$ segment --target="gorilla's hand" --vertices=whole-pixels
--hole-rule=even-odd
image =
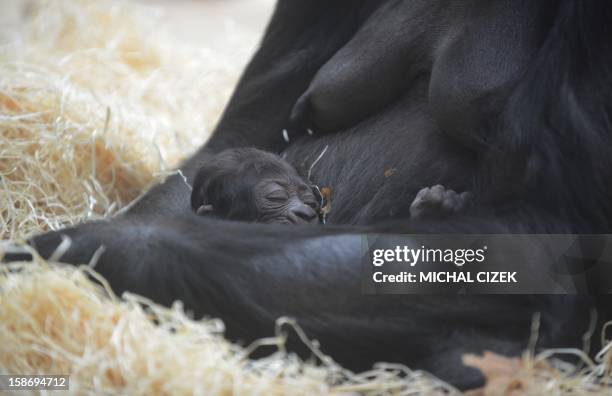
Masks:
[[[35,248],[41,257],[48,259],[55,254],[56,258],[63,262],[77,265],[89,263],[96,253],[107,246],[114,245],[118,233],[116,228],[110,233],[111,223],[108,221],[96,221],[98,222],[87,223],[57,231],[53,231],[31,237],[28,242]]]
[[[27,242],[43,258],[48,260],[52,258],[53,260],[76,265],[90,263],[96,252],[102,252],[106,246],[113,244],[108,236],[117,234],[116,230],[110,233],[111,224],[107,221],[97,221],[56,231],[52,231],[30,237]],[[9,249],[0,256],[0,262],[28,261],[32,260],[32,256],[26,249]]]
[[[420,189],[410,207],[411,219],[428,219],[442,218],[454,214],[460,213],[466,210],[472,202],[472,194],[468,192],[458,193],[441,185],[434,185],[436,186]]]
[[[196,229],[209,234],[214,226],[208,223],[200,224],[202,219],[194,214],[185,218],[177,216],[176,221],[164,219],[158,216],[143,216],[135,215],[83,224],[58,231],[50,232],[32,237],[29,242],[43,258],[49,258],[56,253],[54,259],[63,263],[78,265],[92,263],[96,272],[102,275],[118,295],[127,290],[153,299],[157,302],[169,306],[177,299],[182,299],[187,307],[194,307],[201,296],[196,297],[186,283],[201,280],[194,276],[180,276],[193,273],[195,267],[203,268],[203,263],[212,262],[200,252]],[[205,294],[207,290],[200,290]]]
[[[142,231],[144,223],[135,219],[118,219],[111,221],[99,221],[87,223],[57,231],[53,231],[31,237],[28,242],[42,258],[73,265],[94,264],[95,270],[107,279],[117,294],[129,289],[135,289],[129,285],[136,285],[142,271],[142,265],[159,252],[147,243]],[[10,252],[1,257],[2,262],[21,261],[28,261],[32,259],[30,253],[20,252]],[[141,292],[146,290],[137,290]]]

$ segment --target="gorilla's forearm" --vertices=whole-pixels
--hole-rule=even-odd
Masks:
[[[534,214],[526,214],[511,219],[497,220],[464,216],[442,221],[395,221],[366,227],[266,225],[213,219],[190,214],[171,217],[136,215],[108,221],[94,222],[33,237],[31,242],[43,257],[50,257],[66,235],[72,242],[61,258],[62,262],[77,264],[88,263],[100,247],[105,248],[94,268],[105,277],[116,292],[130,291],[144,295],[166,306],[181,299],[198,317],[204,315],[219,316],[240,326],[229,331],[248,339],[260,336],[269,333],[271,322],[281,315],[296,316],[306,323],[318,321],[331,314],[336,320],[346,316],[357,322],[375,313],[378,298],[370,298],[362,293],[360,266],[363,252],[362,237],[367,234],[415,234],[460,232],[465,233],[504,233],[526,230],[517,220]],[[479,308],[469,309],[444,306],[445,311],[451,316],[457,314],[467,321],[483,313]],[[539,266],[537,244],[532,251],[514,252],[513,258],[522,253],[523,261]],[[397,305],[395,301],[383,303],[387,314],[406,309],[404,303]],[[419,315],[419,310],[425,305],[429,311],[437,304],[427,302],[427,298],[414,306],[415,311],[404,313]],[[492,324],[484,314],[478,322]],[[326,331],[317,328],[319,336]]]
[[[541,311],[558,325],[572,315],[571,305],[564,305],[563,316],[555,310],[554,300],[524,296],[462,296],[460,301],[454,296],[367,295],[362,292],[361,252],[362,232],[421,232],[435,228],[436,222],[392,224],[367,228],[275,226],[213,220],[192,215],[167,218],[144,216],[132,216],[110,222],[91,223],[34,238],[33,242],[41,254],[48,257],[60,243],[62,234],[69,236],[73,242],[61,261],[78,264],[88,262],[100,246],[106,247],[94,268],[107,279],[116,292],[131,291],[168,306],[178,299],[198,317],[206,315],[224,319],[230,339],[248,341],[271,334],[275,320],[281,316],[294,316],[310,337],[319,340],[324,350],[349,367],[362,370],[374,361],[400,361],[436,372],[456,381],[472,381],[475,377],[459,365],[460,354],[469,350],[459,339],[453,346],[440,340],[464,336],[470,351],[501,348],[507,353],[518,353],[524,348],[532,313]],[[452,373],[440,371],[436,365],[443,359],[452,359],[456,365]],[[541,329],[541,343],[558,341],[547,337],[547,323]],[[489,230],[507,230],[506,225],[490,222]],[[486,221],[473,222],[472,231],[481,230]],[[462,219],[463,230],[469,230],[470,219]],[[490,328],[495,328],[495,337],[487,337]],[[525,257],[535,257],[532,250]],[[566,333],[573,333],[573,326]]]

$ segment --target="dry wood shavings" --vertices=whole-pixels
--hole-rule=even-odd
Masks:
[[[521,358],[509,358],[486,351],[483,356],[469,355],[464,355],[463,360],[465,365],[479,369],[486,378],[485,386],[481,389],[468,392],[469,396],[513,396],[526,395],[531,396],[548,395],[593,395],[602,396],[612,394],[612,377],[609,372],[610,362],[602,357],[598,363],[592,362],[582,351],[575,349],[545,350],[534,357],[527,354]],[[578,364],[560,360],[553,357],[570,354],[578,357]],[[601,352],[608,353],[612,344],[608,344]]]
[[[132,200],[150,184],[167,174],[168,170],[204,142],[219,116],[249,54],[238,43],[250,48],[253,38],[218,37],[228,42],[229,51],[193,48],[176,42],[161,29],[161,15],[149,8],[131,3],[111,1],[62,0],[46,1],[29,1],[28,17],[14,42],[0,44],[0,239],[21,239],[30,234],[112,214]]]

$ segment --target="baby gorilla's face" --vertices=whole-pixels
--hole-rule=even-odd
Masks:
[[[191,202],[193,208],[197,213],[226,219],[267,223],[295,224],[318,223],[318,202],[310,186],[301,178],[293,167],[276,155],[251,148],[230,149],[219,153],[200,169],[195,179]]]
[[[286,175],[282,178],[278,178],[279,175],[271,175],[264,177],[254,186],[252,195],[254,204],[251,210],[256,217],[256,221],[266,223],[282,223],[291,224],[314,223],[318,222],[318,203],[310,187],[303,182],[297,175]]]

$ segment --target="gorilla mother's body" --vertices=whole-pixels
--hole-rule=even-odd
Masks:
[[[460,365],[460,354],[487,349],[515,355],[526,347],[532,313],[542,311],[539,346],[570,345],[578,343],[587,326],[588,306],[598,303],[604,317],[604,302],[569,296],[375,296],[361,294],[358,270],[359,232],[513,233],[606,233],[612,231],[612,158],[609,154],[612,131],[612,49],[608,40],[612,35],[612,4],[601,1],[546,0],[454,1],[280,0],[261,47],[247,68],[211,140],[180,169],[190,182],[208,155],[230,147],[252,146],[282,154],[294,166],[308,169],[327,145],[327,151],[312,170],[311,182],[332,188],[334,204],[326,227],[292,227],[221,221],[199,217],[190,211],[188,185],[177,175],[151,190],[121,217],[35,237],[33,244],[48,256],[64,233],[74,241],[62,260],[76,263],[87,262],[102,243],[106,248],[96,267],[117,291],[130,290],[166,304],[180,298],[197,315],[218,316],[226,322],[228,337],[247,341],[270,334],[275,318],[290,315],[336,359],[352,368],[363,368],[376,361],[397,361],[430,371],[463,387],[475,383],[479,374]],[[474,192],[475,212],[436,221],[410,221],[409,206],[420,188],[440,183],[455,190]],[[314,128],[315,135],[301,134],[304,128]],[[290,143],[280,134],[289,127]]]

